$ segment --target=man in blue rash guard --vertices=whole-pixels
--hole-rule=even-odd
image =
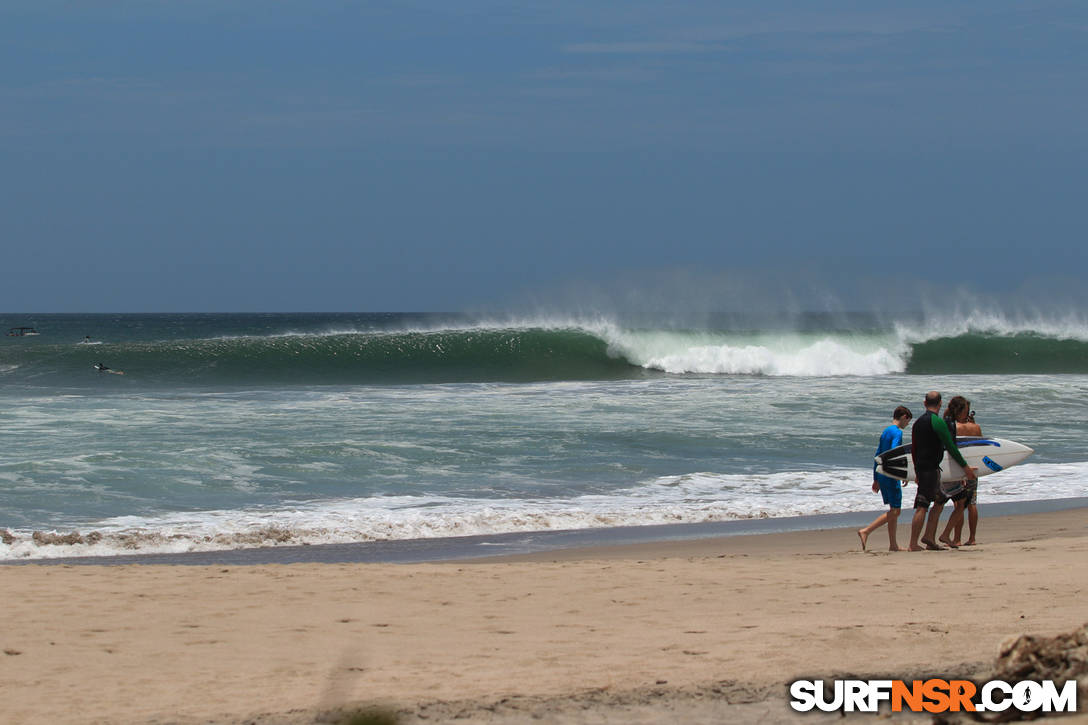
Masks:
[[[950,457],[963,467],[968,481],[977,478],[974,468],[967,465],[945,423],[939,416],[942,400],[940,392],[930,391],[924,399],[925,411],[912,426],[912,453],[917,483],[917,492],[914,504],[915,511],[912,522],[910,551],[924,550],[918,543],[924,523],[926,534],[919,540],[929,550],[942,550],[934,539],[940,515],[947,498],[940,491],[941,470],[940,465],[946,450]],[[930,504],[934,505],[926,522],[926,517]]]
[[[863,550],[865,550],[869,535],[878,528],[886,523],[888,527],[889,541],[889,551],[900,551],[897,541],[897,523],[902,504],[902,484],[897,480],[876,472],[876,463],[874,459],[874,467],[872,491],[881,493],[884,503],[889,506],[889,510],[878,517],[869,525],[857,531]],[[876,454],[877,456],[902,444],[902,431],[912,419],[912,412],[904,406],[899,406],[893,411],[893,423],[886,427],[882,433]]]

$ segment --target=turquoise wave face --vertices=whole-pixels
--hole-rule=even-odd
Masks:
[[[1088,342],[1074,339],[1058,339],[1030,333],[1010,335],[991,335],[974,333],[936,339],[913,345],[906,372],[913,374],[1059,374],[1088,372]]]
[[[527,329],[491,330],[471,329],[467,330],[381,332],[358,334],[294,335],[81,345],[38,345],[14,353],[9,345],[0,358],[8,382],[65,386],[138,385],[145,383],[211,385],[441,383],[614,379],[647,374],[609,351],[606,341],[584,331]],[[99,362],[124,377],[107,375],[93,367]]]

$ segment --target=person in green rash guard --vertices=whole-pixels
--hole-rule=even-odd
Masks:
[[[940,486],[941,473],[940,465],[945,452],[963,467],[968,480],[976,480],[975,469],[967,465],[944,421],[938,415],[943,399],[938,391],[929,391],[924,400],[925,412],[913,423],[911,450],[917,481],[917,493],[915,498],[911,532],[910,551],[923,551],[922,543],[929,550],[942,550],[934,539],[940,516],[947,498],[941,493]],[[923,524],[926,532],[922,537]]]

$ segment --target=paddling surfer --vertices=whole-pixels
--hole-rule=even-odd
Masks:
[[[93,367],[100,372],[105,372],[118,375],[124,375],[124,371],[113,370],[107,366],[100,362],[96,362]]]
[[[940,487],[941,474],[940,465],[945,451],[954,460],[963,467],[968,481],[977,478],[974,468],[967,465],[944,421],[938,414],[941,408],[942,398],[939,392],[931,391],[926,394],[924,402],[925,412],[917,419],[912,428],[911,452],[917,479],[917,493],[915,498],[911,532],[910,551],[921,551],[920,543],[930,550],[942,550],[934,539],[940,516],[947,498],[942,493]]]

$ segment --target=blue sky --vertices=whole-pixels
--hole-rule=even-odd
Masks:
[[[842,300],[924,280],[1025,296],[1078,288],[1086,267],[1084,199],[1088,175],[1088,6],[1075,2],[778,2],[380,2],[7,0],[0,9],[0,208],[8,279],[0,291],[0,309],[14,311],[454,310],[577,297],[578,290],[673,286],[679,274],[710,296],[729,280],[758,279],[781,288],[817,287]]]

